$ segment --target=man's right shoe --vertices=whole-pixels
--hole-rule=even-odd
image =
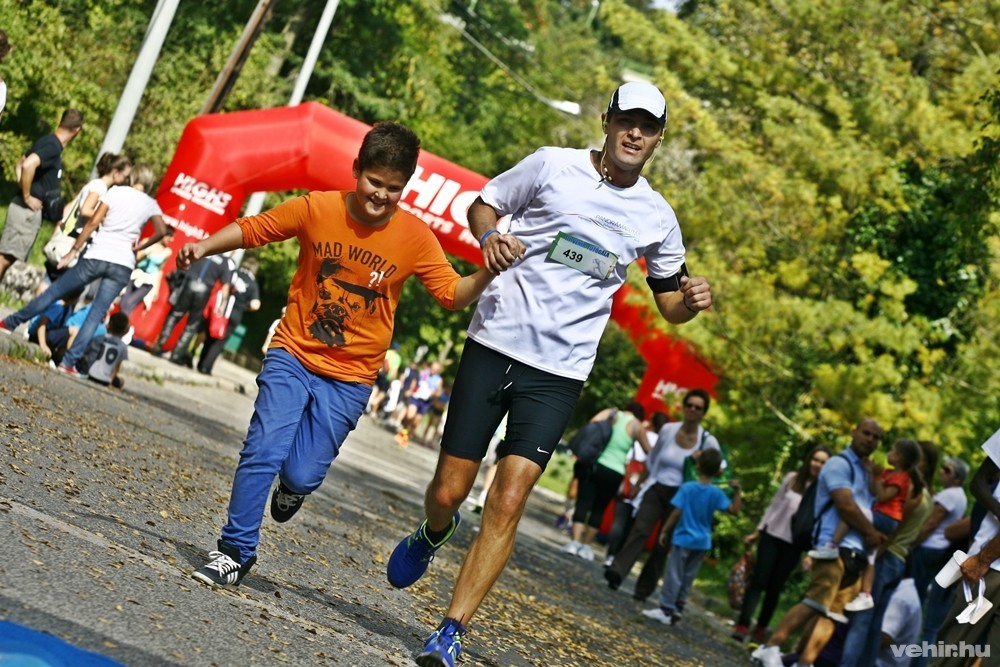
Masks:
[[[461,643],[466,629],[461,623],[454,619],[446,618],[434,633],[426,640],[423,652],[418,655],[415,661],[419,667],[454,667],[456,661],[461,652]]]
[[[750,631],[748,627],[744,625],[736,624],[733,629],[730,636],[736,641],[743,642],[746,638]]]
[[[305,498],[305,494],[296,494],[292,492],[280,482],[273,492],[270,505],[270,512],[271,516],[276,522],[283,523],[291,519],[300,508]]]
[[[230,589],[238,587],[240,583],[256,562],[256,556],[251,557],[246,563],[240,563],[240,557],[238,548],[219,540],[217,545],[219,550],[210,552],[208,563],[191,574],[194,579],[211,586]]]
[[[405,588],[413,584],[423,576],[436,551],[451,539],[461,520],[460,513],[456,512],[446,535],[438,543],[433,543],[427,538],[426,531],[427,522],[426,518],[414,533],[408,536],[397,545],[390,557],[387,567],[387,577],[390,584],[397,588]]]
[[[622,577],[615,571],[609,567],[605,569],[604,576],[611,590],[617,590],[620,586],[622,582]]]
[[[766,646],[762,645],[755,650],[751,655],[751,661],[760,667],[784,667],[780,648],[776,646]]]

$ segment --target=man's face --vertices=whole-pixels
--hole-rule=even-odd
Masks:
[[[655,118],[647,112],[638,110],[611,113],[606,117],[607,127],[607,150],[606,159],[610,160],[619,168],[628,171],[641,169],[648,160],[659,143],[663,128]]]
[[[879,446],[882,440],[883,434],[881,426],[876,421],[869,419],[861,421],[858,425],[852,432],[852,448],[859,457],[865,458],[871,455]]]
[[[357,179],[355,194],[359,210],[360,222],[365,223],[372,223],[382,221],[393,213],[401,197],[408,180],[403,173],[391,168],[383,167],[373,167],[360,170],[355,162],[354,175]]]

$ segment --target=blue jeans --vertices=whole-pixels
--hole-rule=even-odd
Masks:
[[[221,533],[222,541],[239,548],[242,563],[255,555],[264,511],[275,474],[291,492],[307,495],[319,487],[349,433],[355,428],[371,394],[372,386],[318,375],[306,369],[297,358],[283,349],[272,348],[268,352],[257,380],[259,391],[233,483],[227,522]]]
[[[678,600],[685,600],[707,551],[703,550],[690,550],[674,545],[668,558],[664,581],[659,601],[660,608],[666,613],[670,614],[676,609]]]
[[[54,282],[40,295],[23,308],[4,319],[4,324],[11,329],[43,312],[51,305],[68,294],[81,290],[89,284],[97,280],[101,280],[91,308],[73,343],[61,361],[61,365],[73,368],[84,354],[98,326],[104,318],[115,299],[129,281],[132,268],[124,265],[98,260],[82,258]]]
[[[875,562],[875,577],[872,592],[874,608],[852,613],[841,659],[840,667],[866,667],[874,664],[878,654],[881,638],[880,628],[892,594],[902,578],[905,570],[905,562],[891,553],[885,552]]]
[[[930,585],[924,606],[924,618],[921,633],[916,643],[928,642],[934,644],[939,633],[946,620],[958,590],[957,583],[945,589],[938,585],[935,580]],[[911,663],[911,667],[923,667],[928,664],[929,657],[921,656],[914,658]]]

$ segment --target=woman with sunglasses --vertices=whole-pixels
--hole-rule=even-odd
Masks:
[[[647,459],[645,473],[636,487],[640,489],[641,499],[637,500],[639,508],[628,536],[604,574],[610,588],[617,589],[628,575],[660,521],[665,520],[672,509],[671,500],[683,482],[684,459],[693,456],[697,458],[703,449],[721,449],[718,440],[700,425],[710,404],[710,397],[707,391],[699,388],[691,390],[683,397],[683,420],[666,424],[660,431],[656,442]],[[654,591],[662,573],[668,548],[657,545],[647,560],[636,585],[633,597],[638,600],[644,600]]]

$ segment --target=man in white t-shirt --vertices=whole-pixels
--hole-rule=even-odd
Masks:
[[[611,313],[612,298],[626,280],[628,265],[644,257],[654,300],[664,320],[676,324],[687,322],[712,305],[711,289],[705,278],[688,278],[680,226],[669,204],[647,182],[640,173],[660,142],[668,114],[662,93],[649,83],[630,82],[616,89],[602,118],[605,140],[601,150],[543,147],[488,183],[468,211],[470,231],[479,239],[487,269],[501,273],[483,293],[473,318],[457,375],[437,468],[425,497],[426,521],[395,548],[387,567],[389,583],[402,589],[421,578],[435,551],[450,539],[460,520],[457,511],[471,489],[491,437],[504,414],[509,412],[507,435],[498,453],[501,462],[484,510],[481,527],[464,562],[444,621],[426,642],[419,664],[453,666],[466,627],[508,560],[526,500],[559,441],[594,362],[599,340]],[[501,218],[510,215],[509,232],[496,228]]]
[[[978,597],[980,579],[984,582],[984,597],[994,606],[975,623],[959,623],[956,617],[968,606],[961,584],[936,638],[938,642],[948,646],[958,646],[963,642],[967,645],[979,643],[995,652],[1000,646],[1000,521],[993,511],[1000,499],[1000,484],[990,493],[982,485],[972,484],[972,490],[978,501],[990,508],[975,535],[967,558],[961,566],[963,576],[970,588],[972,595]],[[986,477],[995,478],[1000,464],[1000,429],[981,446],[987,456],[976,475],[984,472]],[[964,667],[970,660],[966,657],[934,658],[930,661],[931,667]],[[994,664],[989,659],[982,664]],[[995,659],[995,653],[989,657]]]
[[[128,282],[135,264],[135,253],[158,241],[164,234],[166,229],[160,208],[156,201],[145,193],[153,189],[153,171],[147,166],[139,165],[134,167],[130,175],[131,187],[120,186],[111,189],[102,196],[97,210],[76,240],[73,247],[59,263],[58,269],[66,267],[74,260],[93,234],[94,238],[85,255],[44,292],[23,308],[0,322],[0,328],[12,330],[35,315],[44,311],[53,303],[67,294],[76,291],[97,280],[101,281],[88,315],[58,367],[60,371],[73,375],[80,375],[75,366],[84,354],[98,326],[103,320],[112,303]],[[139,243],[139,236],[147,221],[154,225],[154,233]]]

